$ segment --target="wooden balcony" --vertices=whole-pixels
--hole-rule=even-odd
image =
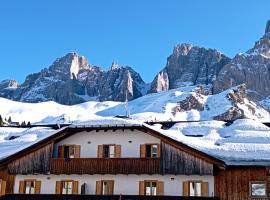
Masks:
[[[129,195],[122,195],[121,197],[118,195],[109,196],[89,195],[61,195],[37,194],[33,195],[25,194],[8,194],[0,198],[0,200],[49,200],[47,199],[54,200],[120,200],[118,199],[127,200],[219,200],[219,198],[215,197],[193,197],[173,196],[149,196]]]
[[[51,174],[161,174],[160,165],[160,158],[113,158],[109,159],[99,158],[78,158],[70,159],[56,158],[52,158],[51,163]]]

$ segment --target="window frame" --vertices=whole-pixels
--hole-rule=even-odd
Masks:
[[[36,180],[34,179],[27,179],[23,180],[24,182],[24,194],[31,194],[35,194],[36,192]],[[31,191],[31,190],[32,187],[31,186],[29,191],[31,192],[27,193],[26,192],[27,186],[27,182],[28,184],[29,182],[33,183],[33,193]]]
[[[73,184],[74,180],[61,180],[61,194],[66,195],[74,194],[73,193]],[[68,193],[63,193],[64,185],[64,183],[71,183],[71,193],[70,194]],[[66,190],[67,192],[67,189]]]
[[[114,180],[101,180],[101,195],[113,195],[114,193]],[[103,190],[104,192],[104,184],[106,181],[108,189],[108,194],[104,194]],[[109,182],[112,182],[113,184],[111,189],[109,188],[110,186]],[[112,192],[112,194],[109,194],[110,189]]]
[[[160,157],[159,154],[159,145],[161,144],[157,143],[146,143],[145,146],[145,157],[147,158],[159,158]],[[147,154],[147,146],[150,146],[151,150],[150,154],[151,156],[149,157]],[[153,146],[156,146],[157,152],[156,151],[156,156],[152,156],[155,155],[153,153]]]
[[[250,181],[250,185],[249,183],[250,187],[249,188],[250,192],[249,196],[252,198],[263,198],[267,197],[267,182],[265,181]],[[252,184],[263,184],[265,187],[265,195],[252,195]]]
[[[116,144],[103,144],[103,158],[107,159],[116,158]],[[108,154],[108,157],[105,156],[105,148],[108,147],[108,152],[109,150]],[[111,154],[110,149],[110,147],[113,147],[114,149],[114,154]],[[110,156],[113,155],[113,157]]]
[[[191,197],[202,197],[202,185],[203,181],[198,180],[200,181],[196,180],[191,180],[193,181],[188,181],[188,196]],[[190,184],[193,183],[194,183],[195,187],[196,185],[196,183],[199,183],[201,188],[200,189],[200,195],[199,196],[195,195],[197,190],[196,191],[196,186],[194,190],[194,196],[191,196],[190,191]]]
[[[76,149],[76,145],[74,144],[66,144],[64,145],[63,146],[63,153],[64,159],[71,159],[75,158],[76,154],[75,156],[76,152],[75,154]],[[72,151],[69,149],[73,148],[73,156],[72,158],[70,153]],[[64,157],[66,156],[66,151],[65,153],[67,147],[68,149],[68,157]]]
[[[144,180],[144,195],[147,196],[157,196],[158,190],[157,192],[158,186],[158,180]],[[150,195],[147,195],[146,192],[146,186],[147,188],[146,184],[148,183],[151,183],[150,186],[151,184],[150,188],[150,192],[151,190]],[[152,192],[152,186],[153,188],[152,183],[155,183],[156,185],[156,191],[155,189],[156,194],[153,195]]]

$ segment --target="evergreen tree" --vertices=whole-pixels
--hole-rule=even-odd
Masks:
[[[27,126],[30,126],[31,125],[30,121],[28,121]]]
[[[8,119],[8,122],[11,123],[12,122],[11,115]]]
[[[21,124],[21,126],[26,126],[26,122],[24,120]]]
[[[4,124],[1,114],[0,116],[0,126],[3,126]]]

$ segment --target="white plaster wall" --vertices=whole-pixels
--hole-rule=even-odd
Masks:
[[[132,131],[130,130],[118,130],[114,132],[110,130],[106,132],[102,131],[97,132],[95,131],[87,132],[83,132],[77,133],[63,140],[56,144],[55,143],[55,148],[54,155],[56,158],[57,154],[58,145],[68,144],[72,144],[81,145],[81,158],[96,158],[97,156],[98,145],[103,144],[116,144],[121,145],[121,157],[140,157],[140,144],[149,143],[160,143],[159,139],[137,130]],[[133,143],[129,143],[130,140]]]
[[[182,190],[184,181],[192,180],[207,181],[209,184],[209,195],[214,197],[214,176],[205,176],[189,175],[191,176],[179,175],[176,176],[172,175],[119,175],[16,175],[14,189],[14,193],[18,193],[19,189],[19,181],[26,179],[34,179],[41,180],[41,194],[55,194],[55,187],[56,181],[65,180],[74,180],[79,181],[79,194],[81,188],[80,188],[82,184],[86,183],[86,194],[95,194],[96,186],[96,181],[103,180],[114,180],[114,194],[118,194],[139,195],[139,181],[148,180],[153,180],[164,181],[164,195],[172,195],[179,196],[183,195]],[[174,177],[174,180],[170,179]]]

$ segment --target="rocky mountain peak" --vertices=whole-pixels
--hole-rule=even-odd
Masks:
[[[117,69],[119,66],[116,61],[113,61],[111,65],[111,68],[109,69],[113,70]]]
[[[214,49],[208,49],[184,43],[185,44],[180,44],[173,48],[173,52],[167,59],[167,63],[165,68],[156,76],[151,85],[149,93],[154,92],[158,92],[171,89],[177,88],[183,86],[192,85],[203,84],[207,85],[212,84],[221,68],[228,63],[229,63],[230,59],[221,53]]]
[[[191,44],[185,43],[181,43],[183,44],[178,44],[178,45],[174,47],[173,52],[173,54],[177,56],[182,55],[187,55],[189,51],[193,48],[193,45]]]
[[[80,56],[76,53],[75,52],[71,52],[60,58],[56,59],[53,63],[49,68],[49,70],[51,70],[57,73],[62,73],[67,75],[72,79],[77,79],[80,71],[88,71],[91,69],[90,65],[87,60],[84,56]]]
[[[268,20],[266,26],[265,30],[265,34],[270,33],[270,20]]]
[[[230,63],[223,67],[221,71],[220,71],[214,84],[214,93],[218,93],[227,89],[243,83],[245,83],[247,88],[249,98],[254,101],[259,101],[270,96],[270,89],[269,85],[270,81],[270,34],[269,30],[270,26],[270,22],[268,20],[264,36],[255,43],[254,47],[247,51],[246,53],[238,54],[234,57]]]

